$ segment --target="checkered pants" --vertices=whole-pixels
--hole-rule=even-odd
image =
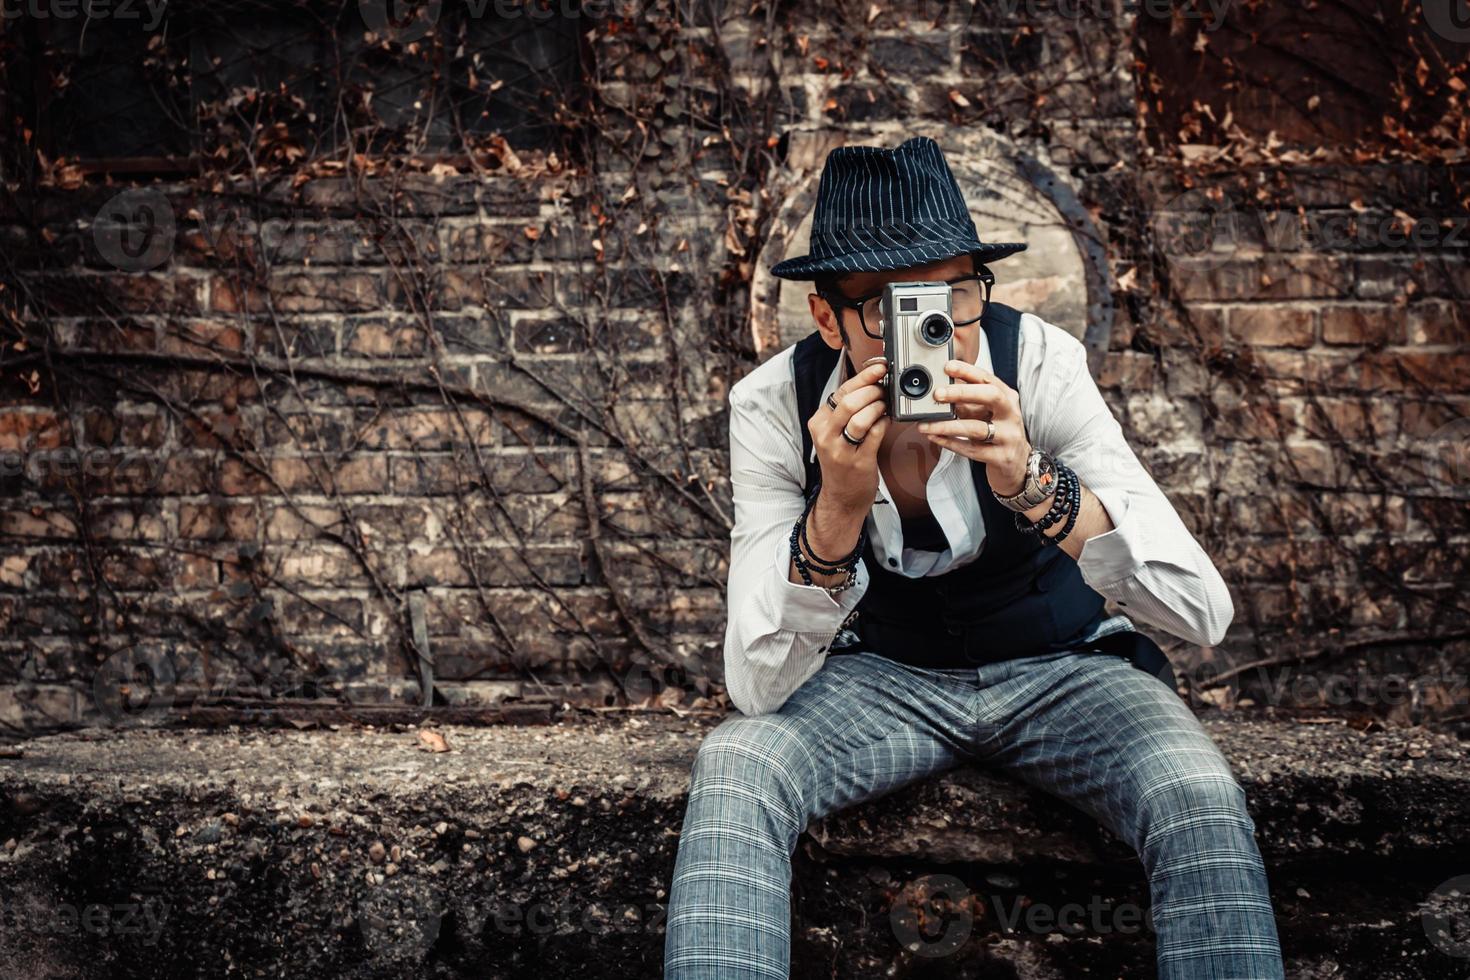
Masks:
[[[664,976],[668,978],[785,978],[789,972],[791,854],[807,822],[970,760],[1001,769],[1082,809],[1135,848],[1149,878],[1159,977],[1263,980],[1285,976],[1266,876],[1244,794],[1222,754],[1180,697],[1122,656],[1078,649],[952,671],[914,668],[865,651],[833,656],[775,712],[757,716],[732,715],[705,738],[697,754],[673,878],[667,920]]]

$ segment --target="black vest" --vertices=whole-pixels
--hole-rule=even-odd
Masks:
[[[1017,530],[1012,511],[1002,506],[991,493],[984,463],[970,459],[971,473],[986,532],[981,552],[972,562],[937,575],[912,578],[881,565],[869,540],[863,555],[870,580],[850,625],[862,648],[920,667],[957,668],[1078,647],[1081,639],[1104,620],[1104,598],[1085,583],[1075,560],[1056,547],[1042,545],[1037,537]],[[839,355],[815,331],[795,345],[793,362],[807,493],[820,481],[820,463],[815,459],[806,422],[817,409]],[[991,301],[982,319],[996,376],[1018,391],[1019,311]],[[1093,641],[1090,646],[1119,653],[1173,685],[1172,671],[1160,648],[1141,633],[1126,631]]]

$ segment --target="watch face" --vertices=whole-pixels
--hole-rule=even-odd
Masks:
[[[1050,486],[1056,477],[1054,461],[1050,455],[1044,453],[1038,456],[1036,479],[1039,486],[1043,488]]]

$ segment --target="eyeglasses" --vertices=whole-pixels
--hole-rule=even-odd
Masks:
[[[983,268],[974,273],[947,281],[952,291],[952,318],[956,327],[964,326],[977,322],[982,318],[984,309],[989,302],[995,276],[987,269]],[[882,340],[881,302],[883,290],[852,300],[837,293],[819,293],[835,309],[855,309],[859,311],[862,329],[871,339]]]

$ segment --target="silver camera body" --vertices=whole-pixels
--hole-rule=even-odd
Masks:
[[[887,410],[889,417],[896,421],[943,420],[956,418],[952,404],[935,402],[933,393],[936,386],[950,383],[943,366],[954,357],[954,326],[952,316],[952,287],[944,281],[888,282],[881,299],[884,347],[887,370],[882,380],[887,392]]]

